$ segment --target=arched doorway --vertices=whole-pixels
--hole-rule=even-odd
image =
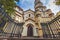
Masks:
[[[33,25],[32,24],[28,24],[27,36],[31,36],[29,37],[33,36]]]

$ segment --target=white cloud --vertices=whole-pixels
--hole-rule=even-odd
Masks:
[[[51,9],[54,14],[55,12],[55,14],[60,10],[58,6],[56,6],[54,2],[56,0],[42,0],[40,1],[44,3],[43,4],[48,8],[46,9]],[[20,0],[20,2],[19,6],[20,6],[25,10],[31,9],[34,10],[34,0]]]
[[[46,5],[47,7],[47,9],[51,9],[54,14],[55,14],[60,10],[58,6],[56,6],[54,2],[56,0],[49,0],[48,4]]]
[[[19,2],[20,7],[24,9],[25,10],[30,9],[34,10],[34,0],[20,0],[20,4]]]

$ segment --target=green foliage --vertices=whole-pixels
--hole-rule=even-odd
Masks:
[[[20,1],[18,0],[14,0],[18,2]]]
[[[2,20],[8,21],[6,20],[9,20],[5,17],[1,15],[0,16],[0,25],[3,21]]]
[[[6,13],[10,16],[14,14],[14,8],[16,5],[15,1],[18,2],[20,0],[0,0],[0,6],[1,4]],[[9,20],[5,17],[1,15],[0,16],[0,25],[3,21],[2,20],[6,21]],[[1,30],[3,29],[1,28],[0,28]]]
[[[0,28],[1,32],[3,29],[1,26]]]
[[[20,1],[18,0],[0,0],[0,3],[5,10],[5,12],[6,12],[10,15],[14,12],[14,8],[16,5],[15,1]]]
[[[56,0],[56,5],[60,5],[60,0]]]
[[[2,14],[1,16],[0,14],[0,25],[2,22],[1,18],[3,18]]]

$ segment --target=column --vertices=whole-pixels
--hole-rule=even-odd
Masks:
[[[38,34],[42,39],[43,35],[43,31],[40,23],[39,21],[38,33]]]

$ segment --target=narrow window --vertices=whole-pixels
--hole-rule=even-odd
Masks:
[[[29,16],[30,18],[30,13]]]

